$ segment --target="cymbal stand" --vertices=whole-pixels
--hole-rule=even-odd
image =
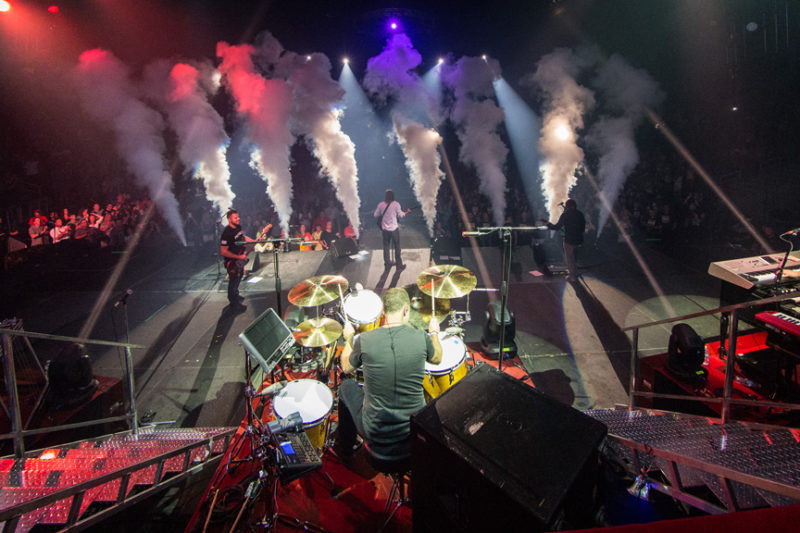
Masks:
[[[264,460],[263,451],[261,449],[260,442],[267,428],[255,413],[253,406],[253,399],[257,397],[252,381],[252,369],[249,351],[245,350],[245,359],[246,385],[244,390],[244,394],[246,402],[246,416],[247,424],[245,430],[236,446],[231,450],[226,467],[237,466],[242,463]],[[240,451],[246,440],[250,445],[250,451],[247,457],[242,459],[233,459]]]

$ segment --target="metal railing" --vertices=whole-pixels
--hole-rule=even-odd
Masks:
[[[135,402],[135,395],[133,371],[132,349],[143,349],[147,347],[134,344],[78,338],[31,332],[20,330],[0,328],[0,335],[2,335],[4,359],[3,367],[8,394],[8,412],[11,425],[11,432],[0,435],[0,440],[14,439],[14,455],[18,458],[24,457],[25,449],[24,437],[35,435],[104,424],[112,422],[127,421],[133,435],[137,435],[139,427]],[[124,348],[125,352],[125,372],[127,376],[128,412],[123,415],[74,423],[29,430],[24,428],[21,415],[14,360],[12,336],[47,340]]]
[[[752,307],[758,307],[779,302],[800,296],[800,291],[795,291],[782,295],[719,307],[714,309],[650,322],[622,328],[623,332],[632,331],[631,371],[630,376],[628,410],[635,409],[635,397],[641,397],[693,401],[707,403],[722,403],[721,421],[726,424],[731,418],[731,404],[750,406],[778,408],[788,410],[800,410],[800,404],[748,399],[738,399],[732,398],[738,330],[738,314],[740,310]],[[730,322],[727,336],[728,342],[724,383],[722,398],[712,398],[638,391],[638,366],[639,362],[638,349],[639,330],[643,328],[672,323],[715,314],[726,314],[730,312]]]

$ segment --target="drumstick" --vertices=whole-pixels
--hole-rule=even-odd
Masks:
[[[347,320],[347,316],[343,305],[343,296],[342,292],[341,285],[337,285],[340,297],[340,303],[341,313],[342,311],[343,322],[345,321],[349,321]]]
[[[435,295],[434,297],[435,291],[435,282],[433,279],[431,280],[432,286],[431,296],[432,302],[432,310],[431,308],[432,313],[432,317],[435,317]]]

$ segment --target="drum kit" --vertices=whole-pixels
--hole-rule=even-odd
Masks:
[[[358,334],[381,327],[383,315],[382,297],[357,283],[351,288],[347,279],[338,275],[321,275],[301,281],[290,290],[288,297],[290,303],[305,310],[300,321],[292,329],[297,348],[294,354],[289,354],[281,367],[282,373],[291,372],[301,378],[293,380],[274,397],[273,410],[276,418],[283,418],[295,412],[300,413],[305,431],[314,447],[321,453],[326,441],[329,427],[328,419],[333,407],[334,397],[328,384],[330,375],[334,375],[334,390],[338,385],[338,372],[334,365],[345,321],[350,322]],[[467,350],[463,338],[463,323],[469,321],[469,293],[477,286],[477,279],[471,271],[459,265],[433,265],[419,274],[416,284],[406,288],[411,299],[411,316],[409,324],[420,329],[427,329],[432,315],[440,323],[449,317],[448,327],[439,334],[443,351],[441,363],[434,365],[426,362],[423,388],[426,401],[430,401],[443,393],[467,374]],[[467,296],[465,312],[453,309],[452,300]],[[315,371],[317,379],[308,379],[307,373]]]

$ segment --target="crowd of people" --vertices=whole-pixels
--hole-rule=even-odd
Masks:
[[[141,223],[151,204],[148,198],[133,200],[129,194],[119,194],[114,202],[109,202],[104,206],[97,202],[88,207],[75,210],[66,207],[44,213],[38,209],[33,210],[29,218],[18,222],[8,220],[0,214],[0,252],[4,263],[14,252],[52,246],[60,246],[70,242],[79,242],[100,248],[107,247],[122,249],[131,235]],[[162,225],[155,216],[144,230],[149,234],[163,232]]]

